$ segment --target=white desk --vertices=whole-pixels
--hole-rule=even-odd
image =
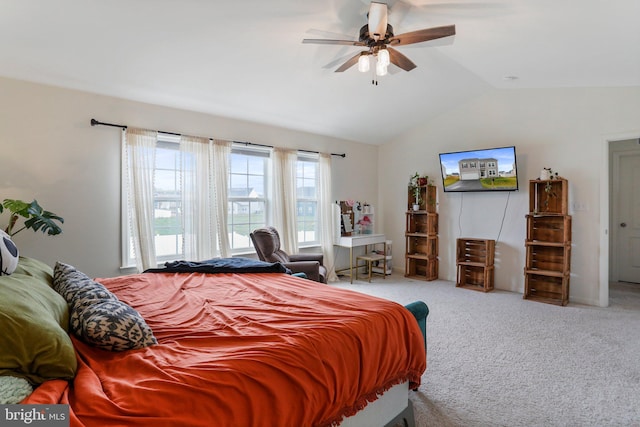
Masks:
[[[386,255],[386,239],[384,234],[358,234],[360,235],[346,236],[341,236],[335,244],[337,246],[349,248],[349,274],[351,283],[353,283],[353,271],[354,267],[353,248],[363,246],[368,247],[369,245],[380,244],[384,244],[384,250]],[[348,269],[343,269],[339,271],[345,271]],[[355,265],[356,269],[360,266]],[[386,264],[384,270],[386,273]]]

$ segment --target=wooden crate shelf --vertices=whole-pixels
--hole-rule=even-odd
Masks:
[[[456,259],[457,273],[456,286],[467,289],[488,292],[494,289],[494,268],[495,246],[495,240],[483,239],[459,238],[456,242]]]
[[[549,180],[530,180],[529,191],[530,205],[530,212],[537,213],[554,213],[564,215],[568,215],[568,180],[561,178]]]
[[[526,270],[548,271],[552,273],[558,273],[563,275],[570,270],[570,256],[571,248],[569,245],[557,246],[551,246],[528,243],[526,245]]]
[[[416,235],[408,234],[406,252],[407,255],[421,254],[428,257],[438,257],[438,236],[420,235]]]
[[[555,275],[545,274],[540,274],[534,271],[525,271],[525,293],[524,298],[540,302],[551,304],[564,306],[568,304],[569,300],[569,282],[570,278],[568,274]]]
[[[406,233],[419,236],[422,235],[428,235],[433,236],[438,234],[438,214],[436,213],[408,211],[406,217]]]
[[[558,243],[563,244],[571,241],[571,217],[567,215],[550,215],[530,214],[526,215],[527,229],[527,241],[536,241],[550,243]]]
[[[438,259],[434,257],[428,257],[425,255],[406,255],[406,266],[405,277],[417,278],[429,281],[438,279]]]
[[[569,303],[570,264],[571,258],[571,218],[568,214],[568,181],[562,178],[551,180],[531,180],[529,188],[530,214],[526,215],[527,229],[525,244],[526,256],[524,272],[525,282],[523,298],[546,303],[564,306]]]
[[[432,185],[420,186],[420,210],[411,209],[415,200],[413,189],[408,189],[405,236],[405,276],[429,281],[438,279],[438,222],[439,218],[436,212],[436,206],[437,188]]]
[[[420,187],[420,211],[424,211],[430,213],[436,213],[437,190],[436,186],[432,185],[425,185]],[[408,201],[407,210],[412,210],[415,200],[414,191],[412,187],[408,187]]]
[[[458,264],[457,279],[456,286],[462,288],[480,291],[484,292],[488,292],[494,289],[494,266],[477,266],[461,264]]]

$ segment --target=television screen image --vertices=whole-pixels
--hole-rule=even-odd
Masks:
[[[518,185],[515,146],[443,153],[439,153],[444,192],[518,191]]]

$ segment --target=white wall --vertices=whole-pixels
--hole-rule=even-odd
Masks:
[[[18,81],[0,78],[0,198],[38,199],[44,207],[65,217],[64,234],[52,237],[25,231],[14,237],[22,253],[52,264],[57,260],[69,262],[93,276],[105,277],[120,274],[120,149],[118,128],[90,127],[90,119],[196,135],[329,152],[346,152],[346,159],[334,158],[334,198],[368,201],[376,207],[376,229],[394,241],[394,268],[404,271],[404,233],[407,181],[415,170],[439,179],[438,152],[510,145],[516,145],[521,190],[515,193],[481,194],[444,194],[438,182],[440,223],[440,278],[455,280],[455,238],[464,237],[500,238],[496,247],[496,288],[518,292],[523,292],[525,215],[528,210],[528,180],[537,177],[542,166],[558,170],[570,183],[570,212],[573,216],[571,301],[598,305],[601,238],[609,225],[602,221],[601,204],[606,203],[607,183],[600,184],[606,168],[606,142],[621,134],[626,138],[640,134],[640,88],[502,90],[470,101],[380,147],[257,124]],[[584,211],[573,212],[574,201],[586,207]],[[500,233],[502,218],[508,200],[506,216]],[[6,213],[0,216],[0,226],[6,222]]]
[[[569,202],[573,223],[570,301],[599,305],[599,283],[600,237],[608,228],[607,220],[601,221],[601,205],[609,200],[601,200],[601,186],[609,186],[600,182],[607,163],[603,158],[606,142],[618,135],[640,134],[640,88],[610,88],[592,89],[572,88],[563,89],[498,90],[453,109],[382,146],[379,155],[380,203],[384,210],[384,231],[394,242],[394,247],[402,247],[404,240],[406,186],[411,173],[416,171],[435,177],[439,192],[439,230],[440,278],[455,280],[455,239],[459,237],[498,238],[503,215],[508,202],[504,222],[496,248],[495,287],[500,289],[517,292],[524,292],[525,232],[525,215],[528,210],[528,180],[537,178],[542,167],[550,167],[569,180]],[[520,191],[513,193],[443,193],[438,156],[439,152],[507,146],[516,145]],[[405,261],[400,257],[394,257],[394,268],[402,270]],[[572,209],[577,202],[586,209],[578,211]]]
[[[187,111],[168,108],[8,79],[0,78],[0,199],[15,198],[29,201],[35,197],[45,209],[53,211],[65,219],[62,235],[52,237],[26,230],[15,236],[15,241],[23,255],[40,259],[52,265],[58,260],[72,264],[92,276],[106,277],[120,274],[120,129],[101,126],[91,128],[90,119],[139,127],[202,136],[325,152],[346,153],[346,158],[333,157],[333,192],[336,200],[351,198],[377,204],[377,181],[378,147],[359,143]],[[8,216],[5,212],[0,217],[0,226],[5,227]]]

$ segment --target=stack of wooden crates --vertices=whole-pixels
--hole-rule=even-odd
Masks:
[[[526,263],[524,271],[525,279],[525,287],[524,298],[552,304],[566,306],[569,301],[570,263],[571,253],[571,217],[568,213],[568,183],[566,179],[559,178],[550,180],[531,180],[529,188],[530,204],[530,213],[526,215],[527,231],[525,244],[526,252]]]
[[[488,292],[494,289],[494,268],[495,240],[485,239],[463,238],[458,238],[456,246],[456,261],[457,271],[456,286],[479,291]]]
[[[418,210],[412,210],[415,198],[413,189],[409,188],[408,195],[408,205],[406,215],[406,225],[405,238],[406,242],[405,261],[405,276],[429,281],[438,279],[438,215],[436,211],[437,188],[433,185],[419,186],[420,196],[420,205]]]

